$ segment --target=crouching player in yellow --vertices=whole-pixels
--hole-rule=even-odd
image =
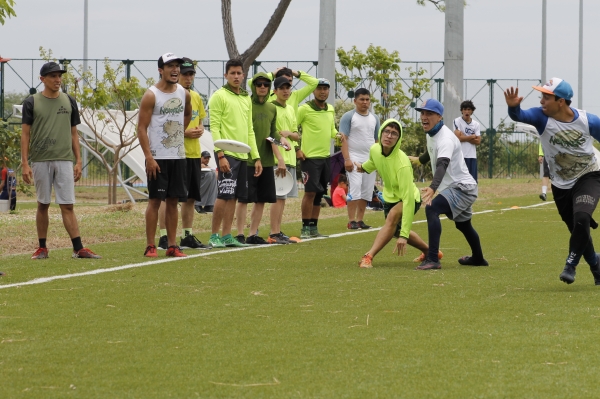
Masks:
[[[384,203],[385,224],[377,235],[371,248],[361,259],[358,263],[361,268],[371,268],[373,259],[393,237],[398,237],[393,252],[403,256],[406,252],[406,243],[426,253],[429,247],[416,232],[411,231],[412,224],[414,215],[420,207],[421,203],[420,193],[413,181],[413,173],[412,166],[408,157],[400,148],[402,130],[398,121],[394,119],[388,119],[382,125],[379,131],[379,142],[372,145],[369,154],[369,160],[362,164],[355,163],[358,172],[372,173],[377,169],[384,183],[383,195]],[[439,259],[443,256],[441,252],[438,255]]]

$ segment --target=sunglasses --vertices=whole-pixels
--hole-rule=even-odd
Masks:
[[[255,87],[270,87],[271,85],[271,83],[269,82],[256,82],[258,83],[254,83]]]

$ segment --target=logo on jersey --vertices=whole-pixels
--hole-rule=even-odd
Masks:
[[[63,114],[67,114],[67,115],[69,114],[69,110],[67,110],[64,106],[60,106],[60,107],[57,112],[57,115]]]
[[[565,153],[558,153],[554,158],[556,165],[560,167],[560,170],[556,170],[556,174],[564,180],[571,180],[583,174],[583,173],[593,169],[596,164],[594,155],[580,155]]]
[[[550,144],[556,145],[568,148],[577,148],[584,144],[586,140],[585,139],[582,132],[574,130],[561,130],[556,134],[549,139]]]
[[[306,183],[307,183],[309,179],[309,175],[308,172],[302,172],[302,176],[303,184],[306,185]]]
[[[181,99],[177,98],[172,98],[168,100],[167,100],[160,109],[160,114],[163,115],[175,115],[183,112],[184,108]]]

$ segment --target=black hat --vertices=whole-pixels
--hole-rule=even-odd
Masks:
[[[284,76],[279,76],[281,77],[276,78],[273,85],[275,90],[283,86],[284,85],[289,85],[291,88],[291,85],[288,78]]]
[[[180,65],[180,73],[183,74],[189,72],[195,72],[195,67],[193,61],[188,58],[184,57],[182,58],[182,62]]]
[[[40,75],[43,76],[53,72],[59,72],[62,74],[66,73],[67,71],[62,69],[58,63],[54,62],[49,62],[45,64],[44,64],[40,70]]]
[[[182,62],[182,58],[175,55],[176,54],[170,53],[164,53],[158,60],[158,68],[163,68],[165,64],[167,64],[170,62],[175,61]]]
[[[201,156],[201,157],[205,158],[203,157],[207,157],[211,158],[211,155],[209,151],[202,151]]]

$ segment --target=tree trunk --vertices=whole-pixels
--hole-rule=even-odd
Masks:
[[[112,193],[111,204],[116,204],[117,202],[117,194],[118,174],[118,166],[114,166],[116,167],[113,167],[112,178]]]
[[[231,13],[231,0],[222,0],[222,15],[224,35],[227,49],[230,59],[241,59],[244,66],[243,68],[246,78],[248,77],[248,72],[252,64],[268,44],[271,39],[276,32],[292,0],[280,0],[278,5],[262,33],[246,51],[240,55],[237,46],[233,29],[233,25]]]

